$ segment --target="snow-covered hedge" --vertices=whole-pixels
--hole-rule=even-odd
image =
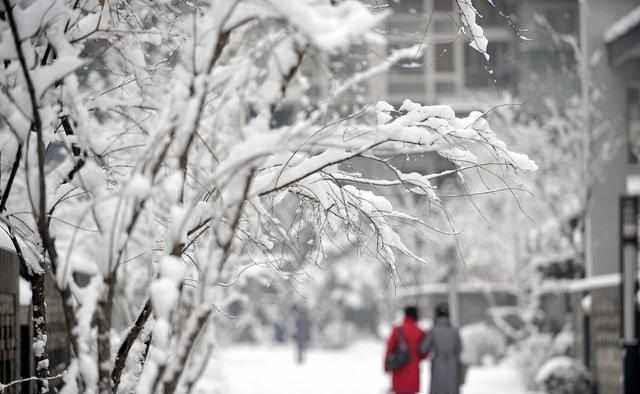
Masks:
[[[572,331],[564,329],[554,337],[552,347],[552,352],[554,356],[571,356],[575,354],[575,337]]]
[[[569,394],[583,393],[580,391],[570,391],[569,387],[583,387],[583,375],[588,379],[589,375],[579,362],[571,358],[575,353],[575,341],[574,336],[570,328],[566,327],[561,332],[554,336],[547,333],[539,333],[533,334],[519,343],[514,347],[516,363],[526,384],[529,389],[536,389],[545,388],[548,394],[554,394],[558,393]],[[575,379],[566,377],[574,372]],[[564,367],[556,370],[552,366]],[[566,387],[568,391],[563,391]],[[552,391],[547,390],[551,387]]]
[[[477,323],[464,326],[461,329],[461,335],[463,343],[463,352],[462,357],[465,362],[471,365],[480,365],[486,360],[495,360],[500,358],[505,354],[506,346],[506,341],[504,336],[499,330],[484,323]]]
[[[535,379],[536,384],[543,389],[546,394],[586,394],[591,393],[591,379],[589,374],[585,367],[578,361],[566,356],[558,356],[550,359],[538,370]]]
[[[515,351],[514,360],[528,389],[534,389],[536,386],[535,380],[537,372],[540,368],[552,355],[553,337],[549,334],[536,333],[517,344],[513,350]]]

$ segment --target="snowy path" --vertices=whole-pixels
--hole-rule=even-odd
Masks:
[[[234,347],[224,350],[218,357],[218,361],[210,364],[206,376],[198,387],[197,394],[381,394],[386,393],[390,378],[381,372],[381,359],[382,345],[374,342],[362,342],[342,351],[313,350],[309,353],[307,362],[299,367],[294,362],[293,347]],[[473,368],[469,371],[468,380],[461,394],[525,394],[516,371],[505,365],[492,367]],[[427,391],[428,365],[423,365],[423,392]]]

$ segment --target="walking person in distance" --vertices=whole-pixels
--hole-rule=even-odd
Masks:
[[[461,385],[464,381],[465,369],[461,361],[462,344],[458,329],[451,324],[448,305],[443,303],[436,306],[435,310],[434,325],[429,333],[421,344],[420,348],[420,352],[426,354],[430,354],[431,358],[430,394],[459,394]]]
[[[420,343],[423,342],[425,335],[424,331],[420,329],[417,323],[418,319],[418,310],[416,306],[409,306],[404,309],[404,319],[401,325],[394,327],[387,341],[385,356],[385,371],[390,372],[392,376],[392,394],[414,394],[419,392],[420,388],[420,361],[426,357],[426,354],[420,354]]]
[[[293,307],[294,323],[294,327],[293,338],[295,342],[296,352],[296,360],[298,364],[304,364],[311,337],[311,321],[308,310],[303,305],[294,305]]]

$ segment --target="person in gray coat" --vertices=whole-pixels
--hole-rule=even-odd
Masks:
[[[300,364],[304,363],[307,349],[308,349],[311,338],[311,320],[307,309],[301,305],[293,305],[294,323],[294,329],[293,338],[296,344],[297,363]]]
[[[452,326],[449,316],[449,309],[447,304],[439,304],[435,309],[435,318],[433,327],[427,334],[421,345],[421,354],[429,354],[431,359],[431,367],[430,394],[459,394],[460,390],[460,386],[463,382],[464,374],[463,366],[461,362],[462,343],[458,329]]]

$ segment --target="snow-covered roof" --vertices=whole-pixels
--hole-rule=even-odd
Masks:
[[[576,364],[575,360],[571,359],[570,357],[564,356],[557,356],[550,359],[542,365],[542,366],[538,371],[535,377],[535,383],[541,384],[554,374],[562,373],[566,374],[573,369]]]
[[[488,292],[498,292],[517,293],[517,287],[508,284],[494,283],[466,282],[468,283],[460,283],[457,288],[459,293]],[[449,285],[446,283],[430,283],[416,286],[410,286],[399,288],[397,292],[398,296],[403,297],[407,297],[420,295],[441,294],[449,293]]]
[[[614,273],[610,274],[593,276],[581,279],[565,280],[551,280],[545,281],[535,290],[539,293],[557,293],[568,292],[573,293],[602,288],[617,286],[620,284],[621,278],[620,273]]]
[[[625,16],[620,19],[607,29],[604,35],[604,39],[606,43],[610,43],[622,36],[636,26],[640,24],[640,6],[638,6],[635,8]]]

